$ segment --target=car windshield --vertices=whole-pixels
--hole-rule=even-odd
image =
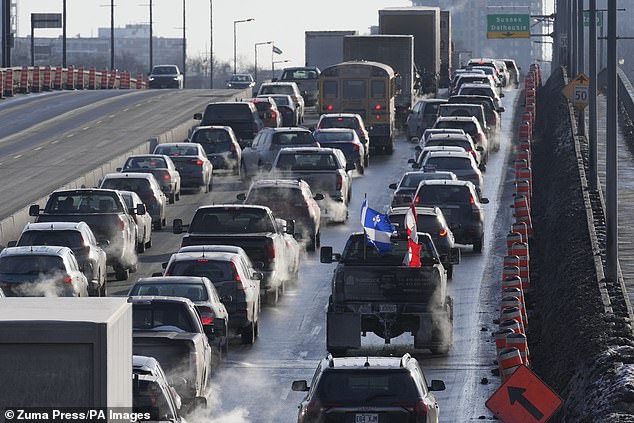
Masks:
[[[143,168],[152,169],[159,169],[168,167],[166,162],[163,158],[147,157],[134,157],[128,159],[124,165],[123,170],[134,168],[135,169],[145,169]]]
[[[426,166],[433,166],[437,169],[442,170],[459,170],[472,169],[473,167],[470,160],[464,157],[428,157],[424,164]]]
[[[82,193],[75,193],[71,194],[54,194],[46,205],[46,212],[50,214],[56,214],[79,213],[83,214],[98,213],[118,213],[123,212],[120,207],[120,202],[115,200],[114,194]]]
[[[155,75],[170,75],[177,74],[178,72],[175,66],[157,66],[152,69],[152,74]]]
[[[285,96],[275,96],[271,98],[273,98],[278,106],[287,106],[291,104],[289,100],[289,97]]]
[[[490,87],[484,86],[482,87],[462,87],[460,90],[460,94],[463,95],[483,95],[485,96],[494,97],[494,95],[493,91]]]
[[[313,136],[310,132],[306,131],[297,131],[293,132],[275,132],[272,139],[272,143],[276,145],[287,146],[292,146],[307,145],[311,146],[315,144],[315,140]]]
[[[123,191],[122,190],[121,195],[124,200],[126,207],[129,209],[134,207],[134,203],[132,194],[131,192]]]
[[[354,140],[354,133],[350,131],[327,131],[329,132],[321,131],[316,131],[314,135],[316,140],[321,143],[322,142],[326,143],[329,142],[349,142]]]
[[[302,80],[317,79],[318,77],[316,70],[299,69],[297,70],[288,70],[284,71],[282,75],[281,80]]]
[[[293,87],[289,85],[263,85],[260,90],[259,94],[282,94],[293,95],[294,93]]]
[[[143,416],[143,413],[149,413],[149,419],[145,420],[141,419],[137,421],[176,421],[176,416],[174,416],[171,408],[160,386],[157,382],[135,378],[133,384],[133,409],[139,416]]]
[[[108,178],[103,181],[100,188],[111,189],[129,191],[135,192],[141,196],[149,194],[153,191],[152,190],[149,180],[145,179],[137,178]]]
[[[66,269],[62,258],[57,256],[28,254],[21,256],[20,255],[0,257],[0,274],[7,275],[29,275],[52,274],[59,272],[65,272]]]
[[[441,233],[444,229],[441,223],[435,215],[421,214],[417,214],[417,232],[424,232],[428,233],[433,236]],[[391,222],[401,228],[405,227],[404,226],[405,214],[394,214],[389,216]]]
[[[195,146],[177,145],[179,146],[171,145],[173,146],[167,145],[160,145],[155,148],[155,153],[174,157],[181,156],[198,156],[198,150]]]
[[[169,267],[168,271],[171,276],[189,276],[206,277],[214,283],[224,281],[231,281],[236,280],[236,273],[234,265],[231,261],[210,260],[203,258],[198,259],[184,260],[174,261]]]
[[[225,152],[230,151],[233,144],[230,136],[225,129],[203,129],[196,131],[192,137],[192,142],[201,144],[206,153],[209,154]]]
[[[67,231],[63,230],[39,231],[34,230],[23,232],[18,241],[17,246],[64,246],[73,249],[78,249],[84,246],[84,241],[80,232],[72,230]]]
[[[355,129],[359,126],[357,124],[356,118],[350,117],[332,117],[328,118],[325,118],[320,121],[319,125],[319,129],[332,128],[346,128]]]
[[[463,205],[468,204],[470,205],[472,197],[469,188],[465,186],[447,185],[422,185],[417,192],[416,202],[422,204],[430,205],[453,204]]]
[[[133,304],[133,330],[140,330],[173,331],[175,327],[177,332],[193,332],[194,326],[189,314],[185,310],[185,305],[180,303],[173,304],[171,303],[155,302],[150,304],[143,304],[141,303]]]
[[[204,284],[200,283],[136,283],[133,287],[129,295],[134,296],[158,296],[181,297],[190,299],[192,301],[208,301],[208,296]],[[186,275],[189,276],[198,276],[196,275]]]
[[[290,188],[274,186],[266,187],[257,187],[250,190],[246,199],[247,204],[259,204],[264,205],[275,204],[279,205],[300,204],[305,204],[304,198],[300,189],[296,188]]]
[[[266,210],[259,208],[245,208],[227,209],[221,208],[219,209],[203,209],[197,212],[190,226],[189,231],[193,233],[228,234],[258,233],[261,232],[274,232],[275,230]]]
[[[399,185],[399,188],[417,188],[421,181],[430,179],[439,178],[448,174],[441,173],[437,174],[433,172],[417,172],[415,173],[410,173],[405,175],[402,179]]]
[[[390,266],[401,266],[404,258],[408,251],[408,245],[407,240],[403,237],[398,238],[392,237],[391,242],[392,250],[381,255],[377,249],[366,241],[362,234],[361,236],[353,236],[349,238],[342,254],[341,262],[345,264],[363,263],[367,265]],[[421,246],[420,258],[432,258],[433,254],[431,250],[431,246],[426,244],[426,238],[419,238],[419,243]]]
[[[429,147],[434,146],[453,146],[460,147],[466,150],[471,150],[471,145],[467,140],[461,139],[454,139],[450,138],[440,139],[432,139],[427,140],[429,141],[425,145]]]
[[[450,128],[462,129],[465,133],[472,134],[477,133],[477,129],[473,121],[452,120],[444,121],[445,120],[436,122],[435,128],[439,129]]]
[[[277,159],[276,168],[282,170],[335,170],[339,168],[334,154],[330,153],[320,153],[311,152],[307,153],[280,153]]]
[[[411,373],[407,370],[379,370],[369,371],[365,370],[341,370],[325,372],[319,381],[315,394],[318,399],[325,403],[337,403],[345,406],[354,405],[372,406],[381,405],[392,405],[396,403],[416,403],[419,399],[419,394]]]
[[[425,107],[424,110],[424,115],[436,115],[438,112],[439,106],[443,103],[435,102],[428,102]]]
[[[252,82],[253,80],[252,76],[250,75],[241,75],[235,74],[237,75],[232,75],[231,80],[233,82]]]

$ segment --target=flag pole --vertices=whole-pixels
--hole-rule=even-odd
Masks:
[[[364,232],[363,249],[363,259],[365,263],[367,259],[367,242],[368,244],[367,235],[365,230],[365,226],[364,222],[362,222],[363,232]],[[367,193],[364,193],[364,202],[366,206],[366,208],[368,207],[367,202]]]

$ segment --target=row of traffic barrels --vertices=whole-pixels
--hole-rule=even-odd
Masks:
[[[530,269],[529,240],[532,236],[533,228],[531,216],[532,180],[531,154],[536,114],[536,89],[541,86],[541,70],[538,64],[532,64],[524,80],[525,101],[523,113],[520,120],[518,136],[513,163],[515,178],[514,182],[515,188],[513,206],[514,221],[506,238],[507,255],[504,257],[501,286],[502,290],[498,331],[494,331],[498,366],[502,381],[506,381],[520,365],[530,366],[530,357],[527,338],[528,316],[526,308],[525,293],[530,292]]]

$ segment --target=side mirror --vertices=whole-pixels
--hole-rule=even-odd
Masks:
[[[221,303],[229,303],[233,301],[233,299],[231,295],[224,295],[226,296],[221,296],[220,299]]]
[[[263,280],[264,276],[262,272],[258,271],[254,271],[252,275],[252,279],[261,280],[259,281]]]
[[[98,241],[98,246],[102,248],[105,248],[109,246],[110,244],[110,240],[106,239],[103,239]]]
[[[143,204],[138,204],[136,208],[136,214],[139,215],[144,215],[146,212],[147,211],[145,205]]]
[[[10,240],[7,244],[7,247],[15,247],[17,245],[17,241],[15,240],[11,241]]]
[[[202,114],[200,113],[196,113],[193,115],[193,119],[198,120],[202,120]]]
[[[503,107],[499,107],[497,111],[500,113],[505,112],[505,108]]]
[[[409,158],[407,163],[409,164],[413,164],[417,163],[416,160],[416,159],[411,158],[410,160]]]
[[[442,391],[446,389],[445,384],[442,380],[432,380],[431,383],[432,384],[428,387],[429,391]]]
[[[175,234],[181,234],[183,231],[183,224],[181,219],[174,219],[173,223],[173,227],[172,232]]]
[[[240,193],[236,195],[236,197],[237,199],[242,201],[246,200],[246,194],[244,193]]]
[[[346,171],[351,171],[356,169],[354,162],[347,162],[345,168]]]
[[[163,273],[161,272],[154,272],[153,274],[152,272],[152,277],[162,277],[163,275]]]
[[[40,212],[40,206],[36,204],[29,206],[29,215],[32,216],[39,216]]]
[[[488,204],[489,203],[489,199],[485,197],[484,197],[480,199],[480,203],[484,204]]]
[[[417,137],[412,137],[410,140],[411,142],[416,144],[420,142],[420,139]]]
[[[260,261],[258,261],[253,263],[253,268],[259,270],[265,269],[264,268],[265,266],[264,262]]]
[[[309,389],[308,385],[306,380],[297,380],[292,382],[292,390],[298,392],[307,392]]]
[[[321,247],[320,252],[320,262],[325,264],[329,264],[333,262],[333,251],[332,247],[328,246],[324,246],[326,247]]]
[[[477,146],[476,149],[477,151],[481,152],[486,151],[483,149],[485,148],[481,146]]]
[[[163,262],[162,264],[161,262],[161,267],[164,269],[166,269],[168,264],[168,262]]]
[[[287,219],[289,220],[286,220],[286,234],[293,235],[295,232],[295,221],[291,219]]]
[[[324,199],[325,198],[323,194],[319,193],[316,193],[313,198],[314,200],[319,201]]]
[[[121,172],[122,168],[120,167],[116,168],[117,173],[118,172]]]

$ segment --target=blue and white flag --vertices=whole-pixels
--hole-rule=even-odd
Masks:
[[[361,223],[364,229],[368,242],[376,247],[380,255],[382,255],[392,250],[392,246],[390,238],[395,229],[395,228],[391,223],[388,216],[380,213],[368,207],[367,200],[366,198],[362,204],[361,213]]]

